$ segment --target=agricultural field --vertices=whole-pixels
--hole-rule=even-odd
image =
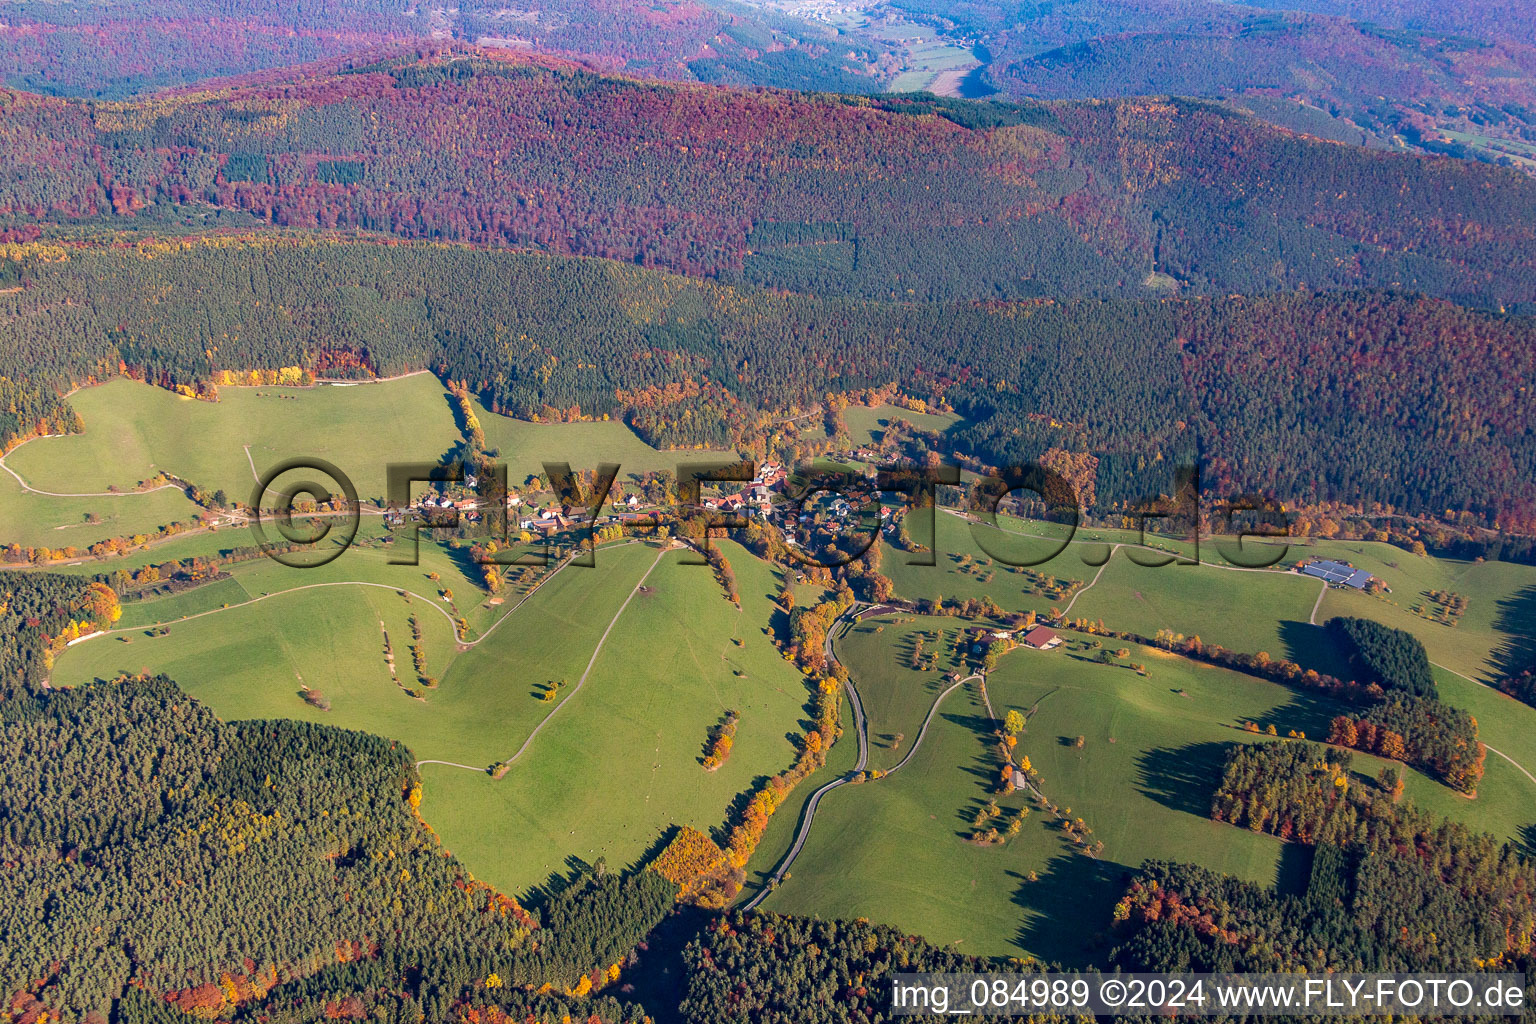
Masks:
[[[69,399],[85,423],[85,433],[29,442],[8,455],[5,462],[35,489],[65,493],[127,490],[162,471],[209,490],[224,489],[232,500],[247,501],[259,473],[286,459],[302,456],[329,460],[352,478],[361,498],[382,497],[386,490],[386,466],[391,462],[436,461],[456,444],[460,436],[440,381],[427,373],[385,382],[343,386],[222,388],[217,403],[187,398],[147,384],[121,379],[75,392]]]
[[[574,470],[594,468],[601,463],[619,463],[621,483],[631,475],[663,471],[674,472],[680,463],[736,458],[736,453],[705,450],[667,451],[652,448],[621,421],[602,421],[566,423],[535,423],[495,414],[487,410],[476,401],[473,408],[485,434],[487,447],[495,451],[499,460],[507,464],[509,486],[521,488],[530,476],[544,476],[543,462],[568,462]]]
[[[887,770],[901,760],[912,748],[923,721],[935,699],[950,685],[943,677],[948,672],[967,669],[955,643],[966,633],[966,620],[937,616],[884,615],[864,619],[851,626],[836,645],[840,660],[851,669],[856,665],[860,674],[855,677],[869,726],[869,770]],[[913,668],[914,660],[922,661],[923,668]]]
[[[945,598],[961,600],[989,598],[1005,611],[1033,610],[1042,614],[1068,603],[1071,591],[1095,571],[1085,567],[1070,548],[1047,563],[1023,570],[995,559],[988,552],[1004,555],[1013,561],[1036,560],[1059,547],[1060,542],[999,536],[992,528],[973,524],[942,509],[934,522],[934,565],[910,564],[928,557],[926,552],[912,553],[900,550],[881,538],[881,571],[892,580],[896,595],[912,600]],[[927,545],[930,510],[913,510],[907,530],[915,543]]]
[[[708,568],[684,564],[681,551],[664,555],[613,627],[584,685],[500,780],[449,766],[425,765],[423,812],[447,845],[483,878],[507,891],[520,892],[565,869],[568,856],[623,865],[639,858],[670,824],[687,824],[709,832],[721,825],[734,798],[760,778],[786,768],[796,756],[793,741],[810,695],[803,676],[780,657],[765,630],[777,584],[774,571],[728,542],[722,545],[736,572],[743,608],[728,603]],[[444,691],[471,694],[482,718],[510,735],[527,733],[506,724],[541,705],[528,690],[550,678],[576,683],[601,633],[613,618],[607,604],[628,588],[616,582],[581,600],[542,601],[542,616],[499,633],[458,661],[444,682]],[[740,715],[732,754],[718,770],[709,773],[700,763],[709,731],[731,709]],[[621,570],[626,583],[657,561],[653,547],[634,545]],[[514,752],[506,746],[465,744],[463,759],[472,764]],[[492,679],[502,681],[494,695],[486,692]]]
[[[1323,585],[1320,581],[1288,572],[1240,570],[1215,561],[1150,568],[1134,564],[1121,549],[1095,576],[1091,587],[1083,590],[1071,606],[1070,617],[1104,621],[1108,627],[1152,636],[1162,629],[1169,629],[1238,651],[1271,653],[1323,671],[1341,668],[1324,631],[1309,622]],[[1252,609],[1250,614],[1231,614],[1237,608]]]
[[[921,413],[896,406],[885,405],[872,408],[860,405],[849,405],[843,409],[843,419],[848,428],[851,441],[856,447],[879,443],[885,430],[893,420],[902,420],[918,430],[944,433],[961,422],[961,417],[952,413]]]
[[[1330,589],[1319,611],[1318,621],[1341,614],[1367,617],[1414,633],[1424,642],[1432,662],[1486,683],[1536,659],[1536,567],[1500,562],[1471,562],[1416,556],[1393,546],[1360,542],[1333,542],[1323,549],[1381,577],[1391,592],[1378,596],[1338,588]],[[1465,612],[1448,624],[1431,619],[1435,606],[1431,592],[1462,594],[1467,600]]]
[[[596,569],[566,567],[467,646],[457,641],[440,590],[450,588],[461,605],[486,596],[452,573],[454,564],[441,546],[423,544],[421,566],[390,566],[384,549],[353,549],[323,568],[297,571],[263,560],[237,565],[231,578],[171,597],[127,605],[121,629],[73,646],[58,657],[53,680],[63,686],[129,671],[166,672],[225,719],[302,718],[380,734],[407,744],[424,763],[424,816],[480,878],[517,893],[564,869],[566,858],[607,856],[614,865],[636,860],[672,823],[718,827],[735,795],[788,765],[809,692],[800,673],[781,659],[765,630],[779,584],[773,570],[730,542],[722,542],[736,568],[743,609],[728,603],[708,567],[683,564],[685,552],[623,542],[599,548]],[[732,755],[712,773],[700,764],[709,729],[730,709],[740,714]],[[412,615],[421,625],[430,688],[419,685],[411,662]],[[492,778],[484,769],[519,753],[503,779]],[[300,696],[305,687],[324,695],[330,710],[320,710]],[[384,654],[386,632],[394,655],[394,675]],[[552,683],[557,697],[542,699]]]
[[[889,921],[970,953],[1040,957],[1080,965],[1103,956],[1110,911],[1124,873],[1151,857],[1183,860],[1291,890],[1306,878],[1301,849],[1208,820],[1209,804],[1228,744],[1256,739],[1240,729],[1246,721],[1320,737],[1338,708],[1325,698],[1132,644],[1127,662],[1145,664],[1147,674],[1090,660],[1086,637],[1052,653],[1018,649],[1005,656],[986,684],[995,715],[1017,708],[1028,717],[1017,751],[1033,761],[1044,796],[1093,829],[1088,841],[1105,843],[1100,857],[1085,855],[1025,791],[995,797],[991,784],[998,770],[993,727],[975,683],[948,697],[913,759],[896,774],[833,792],[823,801],[810,839],[787,879],[764,904],[766,910]],[[931,701],[923,674],[900,667],[901,648],[920,623],[849,635],[838,647],[871,712],[872,737],[884,722],[911,722],[917,707]],[[1515,840],[1536,820],[1536,784],[1492,755],[1480,796],[1469,801],[1415,771],[1405,771],[1408,800]],[[1020,833],[1000,845],[980,845],[968,839],[978,810],[995,798],[1005,822],[1022,807],[1031,809]],[[1515,734],[1536,724],[1536,709],[1529,720],[1491,737],[1518,744],[1513,756],[1531,758],[1530,743]],[[1357,753],[1356,771],[1371,778],[1387,763]],[[1474,708],[1464,692],[1448,686],[1445,699]],[[1492,703],[1500,698],[1484,689],[1478,698]],[[1083,922],[1080,927],[1061,928],[1066,919]]]
[[[13,544],[26,548],[46,547],[55,550],[72,547],[84,550],[92,544],[108,538],[140,534],[153,535],[160,525],[175,522],[196,522],[202,510],[178,488],[166,488],[143,493],[70,497],[59,497],[27,491],[13,476],[0,470],[0,547]],[[43,447],[54,438],[23,445],[5,458],[7,464],[30,449]]]

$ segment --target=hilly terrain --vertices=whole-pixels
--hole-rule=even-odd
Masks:
[[[596,75],[574,64],[486,54],[401,57],[337,70],[119,104],[95,104],[15,93],[0,97],[0,133],[12,158],[0,183],[0,215],[21,229],[42,219],[127,226],[233,216],[285,226],[366,229],[405,237],[533,247],[815,294],[918,301],[1166,294],[1168,288],[1220,293],[1391,287],[1488,307],[1536,302],[1532,239],[1536,182],[1518,173],[1455,161],[1406,159],[1302,137],[1213,105],[1160,100],[1014,105],[721,90]]]

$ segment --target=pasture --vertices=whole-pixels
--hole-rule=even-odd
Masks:
[[[944,433],[961,422],[961,417],[952,413],[922,413],[895,406],[888,405],[873,407],[850,405],[843,409],[843,419],[848,428],[851,442],[857,447],[879,443],[887,427],[895,420],[901,420],[918,430]]]
[[[586,681],[500,780],[448,766],[424,765],[424,813],[449,847],[484,880],[518,893],[565,869],[568,857],[626,865],[642,855],[674,822],[714,831],[725,820],[732,800],[759,779],[791,764],[810,694],[802,675],[780,657],[765,630],[777,584],[773,569],[727,541],[721,545],[735,568],[743,609],[728,603],[708,568],[682,564],[682,552],[666,553],[614,626]],[[527,690],[551,675],[575,685],[613,611],[656,557],[655,549],[634,544],[625,555],[624,582],[613,581],[583,599],[541,603],[547,620],[525,620],[459,659],[444,685],[445,692],[461,692],[486,721],[504,723],[521,716],[523,707],[541,708]],[[709,773],[700,764],[708,732],[728,709],[740,713],[732,754],[718,770]],[[506,680],[490,698],[472,679]],[[504,757],[516,748],[502,745],[469,748]]]
[[[217,402],[200,401],[128,379],[116,379],[69,396],[86,425],[83,434],[41,439],[23,445],[7,456],[7,464],[37,489],[65,493],[128,489],[162,471],[209,490],[224,489],[232,500],[248,501],[258,474],[287,459],[302,456],[328,460],[350,476],[363,499],[386,494],[386,467],[390,463],[438,460],[457,443],[460,435],[440,381],[427,373],[390,381],[352,386],[280,387],[224,387]]]
[[[11,474],[0,471],[0,546],[41,547],[57,550],[72,547],[82,550],[99,541],[119,536],[152,535],[160,525],[175,522],[196,522],[202,510],[178,488],[167,488],[144,493],[78,497],[57,497],[26,491]],[[5,460],[8,465],[20,455],[56,439],[42,439],[13,450]]]
[[[680,463],[737,459],[736,453],[705,450],[667,451],[651,448],[624,423],[617,421],[601,421],[566,423],[535,423],[491,413],[475,401],[473,407],[485,433],[487,447],[496,451],[498,460],[507,464],[509,485],[520,489],[530,476],[544,476],[543,462],[566,462],[575,470],[594,468],[601,463],[619,463],[619,480],[623,481],[631,475],[663,471],[674,472]]]
[[[478,876],[512,893],[525,891],[563,869],[569,856],[626,864],[640,856],[671,823],[718,828],[736,795],[792,762],[809,692],[801,674],[779,656],[767,632],[779,583],[774,569],[723,541],[735,568],[744,608],[728,603],[708,567],[681,564],[686,555],[639,542],[601,547],[595,569],[565,567],[471,647],[457,643],[439,591],[447,585],[462,605],[485,595],[447,577],[454,564],[443,547],[422,545],[422,566],[389,566],[385,549],[354,549],[320,570],[292,570],[264,560],[238,565],[232,578],[175,596],[127,606],[123,628],[72,647],[59,657],[53,679],[62,686],[126,671],[164,671],[226,719],[301,718],[375,733],[406,743],[416,757],[470,766],[424,765],[423,815]],[[700,764],[708,732],[728,709],[741,714],[731,756],[713,773]],[[441,681],[431,689],[417,684],[410,654],[412,614],[422,627],[427,672]],[[500,780],[482,770],[515,754],[547,717],[548,721]],[[321,691],[331,708],[322,712],[300,696],[303,687]],[[383,641],[387,630],[397,675],[391,675]],[[555,683],[555,700],[541,697]]]
[[[1070,600],[1069,589],[1092,576],[1069,549],[1048,563],[1021,570],[992,557],[999,554],[1014,561],[1037,560],[1059,547],[1059,543],[1030,539],[1013,544],[989,527],[976,526],[943,510],[934,519],[928,510],[911,511],[908,533],[915,542],[927,547],[931,521],[935,543],[934,565],[910,564],[928,559],[928,552],[907,553],[881,539],[881,571],[892,580],[895,594],[908,600],[992,598],[1005,612],[1031,610],[1044,614]]]
[[[896,775],[833,792],[823,801],[811,837],[784,884],[764,903],[767,910],[886,921],[977,955],[1035,955],[1073,965],[1103,957],[1111,911],[1125,872],[1151,857],[1184,860],[1267,884],[1294,886],[1304,865],[1277,840],[1209,821],[1209,806],[1228,744],[1258,739],[1240,728],[1247,720],[1322,737],[1338,708],[1325,698],[1150,649],[1127,645],[1149,675],[1088,660],[1085,651],[1011,651],[987,681],[993,709],[999,718],[1015,707],[1029,716],[1017,750],[1032,760],[1044,795],[1093,829],[1088,841],[1105,843],[1100,857],[1087,856],[1023,791],[996,797],[992,791],[998,765],[991,722],[974,683],[948,697],[916,756]],[[1488,775],[1478,799],[1467,800],[1417,772],[1405,771],[1408,799],[1511,839],[1536,819],[1536,786],[1490,754]],[[889,626],[883,634],[850,636],[838,648],[868,704],[882,705],[882,687],[922,688],[918,674],[890,668],[900,655],[878,651],[879,642],[900,646],[904,631]],[[980,845],[968,839],[978,810],[994,797],[1007,818],[1022,806],[1032,808],[1021,832],[1001,845]],[[1357,771],[1373,778],[1385,762],[1356,754]],[[1449,687],[1446,697],[1454,703],[1466,695]]]
[[[965,633],[966,621],[952,617],[896,615],[867,618],[851,626],[837,644],[838,658],[851,669],[858,667],[854,677],[866,715],[869,733],[869,770],[886,770],[909,752],[934,699],[949,686],[943,676],[954,669],[969,673],[964,658],[956,654],[956,640]],[[933,658],[933,668],[913,668],[915,658]]]

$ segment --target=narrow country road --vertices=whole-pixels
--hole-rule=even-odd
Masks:
[[[52,492],[33,487],[0,457],[0,468],[14,478],[25,492],[42,496],[66,498],[113,498],[128,497],[148,494],[167,489],[184,490],[182,486],[172,483],[167,483],[151,488],[122,491],[88,492]],[[38,437],[27,440],[39,440],[44,438]]]
[[[741,909],[746,912],[755,909],[773,890],[777,883],[781,882],[808,839],[815,815],[823,798],[832,791],[850,783],[866,770],[868,749],[867,723],[859,696],[850,675],[847,686],[855,716],[859,752],[855,767],[843,775],[823,785],[813,792],[803,808],[794,842],[771,873],[767,882]],[[971,675],[952,684],[936,697],[910,749],[902,759],[883,775],[888,776],[906,764],[917,751],[940,705],[948,695],[968,682],[981,679],[981,675]],[[859,606],[855,605],[838,620],[828,632],[826,647],[829,663],[835,661],[832,652],[833,637],[855,619]]]

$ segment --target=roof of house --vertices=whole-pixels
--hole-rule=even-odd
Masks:
[[[1303,573],[1322,579],[1331,584],[1348,586],[1357,589],[1363,589],[1373,578],[1372,574],[1355,568],[1344,563],[1330,560],[1320,560],[1308,564],[1301,569]]]
[[[1026,633],[1023,638],[1024,642],[1033,646],[1039,646],[1057,638],[1055,631],[1042,625],[1033,628]]]

